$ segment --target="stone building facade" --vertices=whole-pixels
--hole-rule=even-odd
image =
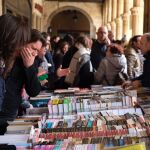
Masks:
[[[75,10],[79,12],[87,18],[89,25],[89,35],[93,38],[95,38],[97,29],[102,25],[104,25],[108,27],[108,29],[112,30],[114,33],[116,39],[120,39],[125,35],[126,35],[128,40],[131,36],[139,34],[143,34],[143,32],[149,32],[150,30],[150,11],[149,13],[150,1],[148,0],[106,0],[102,3],[84,2],[74,2],[55,0],[51,1],[45,0],[25,0],[27,1],[31,1],[31,13],[32,27],[35,28],[39,29],[41,31],[47,31],[48,27],[50,27],[54,18],[56,18],[58,14],[66,10]],[[0,0],[0,14],[4,13],[4,4],[3,6],[4,1],[12,1],[12,0]],[[63,22],[64,18],[59,22]],[[25,14],[29,14],[27,11]],[[18,0],[14,0],[13,1],[17,1]],[[21,8],[24,10],[26,9]],[[22,7],[21,4],[20,7]]]
[[[105,25],[114,32],[116,39],[121,39],[125,34],[127,37],[128,40],[131,36],[139,34],[143,34],[143,30],[144,4],[144,0],[108,0],[102,5],[104,5],[103,10],[103,24]]]
[[[96,29],[100,26],[102,25],[102,4],[100,3],[94,3],[78,2],[59,2],[59,3],[56,1],[48,2],[50,1],[45,1],[43,7],[44,8],[43,15],[43,29],[46,30],[50,25],[53,18],[60,12],[66,10],[76,10],[80,12],[88,19],[90,26],[90,36],[93,37],[95,36]],[[59,21],[63,21],[64,18],[61,18],[63,19]]]
[[[51,23],[51,21],[56,15],[58,13],[64,10],[71,9],[76,9],[76,10],[81,12],[86,16],[90,23],[90,36],[94,38],[95,38],[97,29],[102,25],[104,25],[108,27],[108,29],[112,30],[114,33],[116,39],[120,39],[125,35],[126,35],[128,40],[131,36],[138,34],[143,34],[143,30],[144,10],[144,0],[105,0],[104,3],[99,3],[73,2],[65,2],[49,1],[45,1],[43,4],[43,16],[42,20],[43,24],[43,30],[46,30]]]

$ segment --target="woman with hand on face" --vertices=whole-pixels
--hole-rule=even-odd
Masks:
[[[2,71],[0,75],[3,79],[5,83],[5,91],[3,99],[1,99],[0,120],[0,134],[4,134],[7,126],[7,121],[12,120],[14,120],[17,114],[19,105],[20,105],[21,101],[21,91],[24,85],[29,96],[35,96],[40,92],[41,88],[41,86],[38,80],[37,76],[37,72],[35,64],[34,65],[36,54],[37,56],[37,50],[41,48],[42,44],[39,40],[38,42],[38,46],[33,46],[27,45],[29,44],[31,35],[30,34],[31,29],[27,19],[25,17],[17,16],[13,16],[9,14],[8,14],[0,16],[0,60],[2,65],[0,66]]]

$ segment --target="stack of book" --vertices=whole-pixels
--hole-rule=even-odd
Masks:
[[[150,133],[149,122],[150,122],[148,117],[145,119],[142,111],[138,104],[137,94],[136,91],[125,91],[118,87],[104,87],[106,88],[99,87],[95,87],[92,91],[90,90],[86,95],[85,92],[77,92],[71,91],[69,95],[67,91],[55,91],[54,95],[52,95],[50,100],[48,104],[49,115],[42,115],[41,119],[42,120],[38,122],[39,128],[35,128],[33,138],[34,149],[40,150],[41,149],[59,149],[66,150],[77,149],[81,150],[120,149],[120,150],[129,149],[146,150],[145,145],[149,143],[149,137]],[[144,141],[146,143],[140,143]]]

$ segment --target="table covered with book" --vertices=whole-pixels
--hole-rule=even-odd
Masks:
[[[30,102],[33,106],[33,108],[29,108],[26,115],[16,119],[15,121],[10,123],[7,132],[3,137],[4,140],[0,143],[4,143],[8,135],[15,135],[14,140],[16,137],[16,142],[8,143],[9,144],[13,144],[20,148],[23,147],[27,149],[44,150],[102,150],[106,149],[115,150],[146,150],[150,149],[150,139],[149,141],[150,130],[149,95],[150,93],[148,89],[141,89],[140,91],[132,90],[128,91],[124,90],[120,87],[110,87],[92,86],[91,90],[87,89],[71,88],[68,89],[56,90],[52,92],[48,91],[43,91],[36,97],[30,98]],[[17,140],[22,134],[22,141]]]

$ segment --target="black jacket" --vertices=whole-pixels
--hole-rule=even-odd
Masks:
[[[38,82],[37,73],[37,66],[35,62],[31,67],[27,68],[24,67],[23,62],[21,58],[17,58],[9,75],[5,81],[6,92],[2,107],[2,111],[0,113],[0,123],[6,120],[12,120],[16,117],[19,105],[20,104],[22,99],[21,96],[21,92],[24,85],[26,90],[29,96],[34,96],[38,95],[41,89],[41,86],[39,80]]]
[[[93,67],[93,68],[97,70],[102,59],[106,56],[107,44],[105,43],[101,43],[96,40],[96,42],[95,40],[92,46],[91,56],[91,60]]]
[[[78,49],[74,46],[71,46],[68,51],[67,51],[63,57],[62,64],[62,69],[65,69],[69,67],[71,60],[73,56]],[[55,81],[55,88],[61,89],[63,88],[67,88],[70,86],[64,82],[65,78],[66,77],[62,77],[58,80],[57,81],[56,83]]]
[[[149,78],[150,74],[150,51],[144,56],[145,58],[143,69],[143,74],[137,78],[133,79],[136,80],[141,80],[141,83],[143,87],[150,87],[150,76]]]
[[[73,56],[77,51],[78,50],[75,46],[71,46],[67,52],[65,54],[63,58],[62,66],[63,70],[64,68],[68,68],[70,63]]]
[[[85,63],[81,68],[78,75],[78,80],[79,80],[78,84],[75,85],[75,87],[86,88],[90,88],[91,84],[92,85],[94,78],[93,72],[90,72],[90,62],[89,61]]]

